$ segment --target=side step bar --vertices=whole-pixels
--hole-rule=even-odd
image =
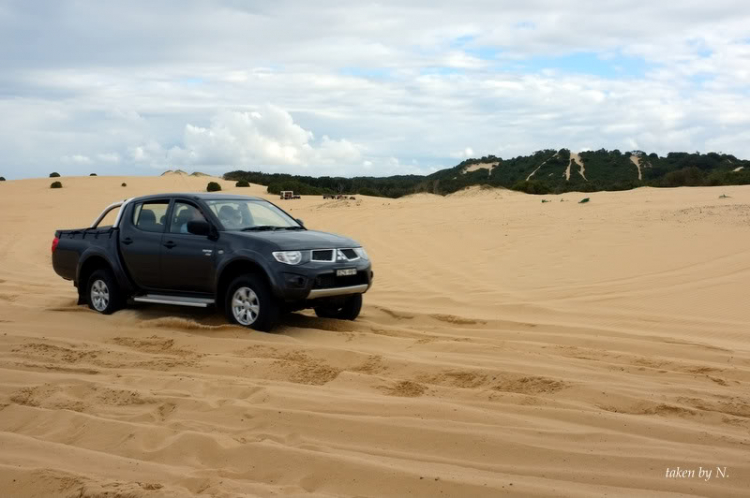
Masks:
[[[168,295],[149,294],[135,297],[132,299],[137,302],[187,306],[194,307],[207,307],[212,304],[214,304],[214,300],[206,298],[198,298],[178,296]]]

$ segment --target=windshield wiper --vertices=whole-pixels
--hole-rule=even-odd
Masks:
[[[279,229],[290,230],[305,230],[305,228],[301,226],[290,226],[288,227],[279,227]]]
[[[259,231],[276,230],[282,228],[280,227],[273,226],[267,225],[263,225],[261,226],[257,226],[247,227],[240,230],[243,231]]]

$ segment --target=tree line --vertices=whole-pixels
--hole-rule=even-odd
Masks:
[[[665,156],[641,151],[598,150],[578,153],[584,168],[573,162],[569,149],[544,149],[529,155],[504,159],[492,155],[464,160],[456,166],[427,175],[399,175],[387,177],[316,177],[254,171],[234,171],[224,174],[224,180],[245,181],[266,186],[269,193],[277,194],[284,189],[303,195],[353,194],[394,198],[416,193],[429,193],[445,195],[473,186],[485,186],[511,189],[532,194],[548,194],[575,191],[584,192],[626,190],[642,186],[663,187],[737,185],[750,184],[750,161],[741,160],[730,154],[672,152]],[[469,172],[470,166],[494,164]],[[641,178],[634,159],[640,164]]]

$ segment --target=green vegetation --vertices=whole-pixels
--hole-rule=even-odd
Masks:
[[[588,203],[590,200],[590,198],[583,198],[580,202],[579,200],[579,204]]]
[[[207,192],[213,192],[222,191],[221,186],[219,183],[215,182],[209,182],[207,185]]]
[[[59,173],[55,172],[54,172],[49,175],[50,178],[56,178],[62,176]]]
[[[269,193],[277,194],[282,190],[290,190],[302,195],[362,195],[395,198],[415,193],[450,194],[471,186],[482,186],[511,189],[537,195],[556,194],[568,192],[586,192],[624,190],[645,186],[658,187],[736,185],[750,184],[750,161],[742,161],[731,155],[712,153],[670,153],[665,157],[638,151],[626,152],[601,150],[578,153],[583,168],[571,158],[569,149],[544,149],[527,156],[504,159],[492,155],[479,158],[468,159],[455,166],[427,175],[405,175],[386,177],[358,177],[354,178],[298,176],[287,174],[235,171],[224,174],[224,180],[245,181],[266,186]],[[467,168],[478,164],[494,165],[492,169],[486,166],[466,173]],[[565,178],[569,167],[571,176]]]
[[[91,173],[89,176],[93,177],[98,176],[96,173]]]
[[[50,188],[55,189],[62,188],[63,186],[61,182],[59,181],[54,181],[50,186]]]
[[[4,181],[2,182],[6,181],[5,177],[0,176],[0,181]]]
[[[123,182],[121,185],[123,187],[127,187],[127,184]]]
[[[250,183],[248,181],[244,180],[240,180],[236,182],[235,186],[238,187],[249,187],[250,185]]]

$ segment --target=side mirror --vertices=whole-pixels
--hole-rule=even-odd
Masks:
[[[304,227],[305,226],[303,220],[302,220],[298,218],[294,220],[296,221],[296,222],[300,224],[300,225]]]
[[[187,225],[187,229],[190,234],[202,236],[207,236],[211,233],[211,228],[210,224],[206,221],[189,221]]]

